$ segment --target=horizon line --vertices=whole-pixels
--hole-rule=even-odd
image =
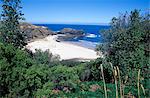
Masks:
[[[65,24],[78,25],[111,25],[108,23],[92,23],[78,22],[29,22],[27,23],[36,24]]]

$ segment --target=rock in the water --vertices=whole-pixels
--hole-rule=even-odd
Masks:
[[[61,35],[57,38],[60,40],[68,40],[76,38],[83,37],[85,34],[83,30],[78,30],[70,28],[65,28],[61,30],[58,34],[63,34],[61,37]]]
[[[65,28],[60,31],[62,34],[68,34],[80,36],[83,36],[84,32],[83,30],[78,30],[70,28]]]

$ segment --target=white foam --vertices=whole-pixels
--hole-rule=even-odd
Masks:
[[[94,38],[98,36],[94,34],[89,34],[85,37]]]

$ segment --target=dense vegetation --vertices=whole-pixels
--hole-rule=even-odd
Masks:
[[[2,22],[3,25],[2,26],[1,31],[2,37],[1,37],[3,42],[7,43],[11,43],[12,44],[16,47],[18,48],[22,48],[25,44],[26,46],[25,40],[24,42],[25,36],[24,37],[23,32],[20,31],[19,26],[19,21],[23,20],[24,18],[22,17],[23,15],[20,9],[23,8],[20,5],[21,0],[2,0],[0,1],[2,4],[2,10],[3,8],[2,12],[1,17],[3,21]]]
[[[101,44],[97,49],[98,51],[101,50],[105,55],[107,62],[111,62],[113,66],[118,66],[121,72],[122,81],[125,81],[126,77],[128,83],[125,85],[131,85],[135,86],[137,85],[137,81],[138,71],[139,69],[141,71],[140,75],[141,79],[140,82],[147,90],[150,89],[149,85],[149,81],[150,75],[149,77],[150,71],[149,73],[150,65],[150,19],[149,21],[150,16],[149,13],[145,13],[144,15],[140,15],[140,12],[137,10],[135,10],[130,13],[131,14],[125,13],[127,14],[123,14],[116,18],[116,17],[113,18],[111,24],[111,28],[108,30],[104,30],[102,34],[103,34],[104,40],[105,43]]]
[[[140,12],[136,10],[128,14],[122,15],[117,18],[113,18],[111,24],[111,29],[103,31],[104,43],[97,48],[97,52],[102,51],[104,55],[104,58],[99,58],[93,61],[87,62],[63,61],[59,61],[59,56],[54,56],[47,51],[43,52],[39,50],[35,53],[31,53],[30,51],[23,48],[25,44],[24,41],[24,34],[23,36],[18,27],[21,13],[19,12],[20,8],[19,5],[21,0],[1,0],[3,4],[2,22],[0,30],[1,34],[0,51],[0,97],[17,98],[17,97],[22,98],[34,97],[41,98],[53,98],[62,97],[73,98],[77,97],[86,98],[104,98],[133,97],[138,97],[140,98],[149,97],[149,92],[150,88],[148,83],[149,81],[149,71],[150,63],[149,59],[150,55],[150,45],[149,47],[150,39],[150,27],[149,14],[144,15],[140,15]]]

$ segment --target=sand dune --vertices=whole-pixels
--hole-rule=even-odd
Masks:
[[[33,52],[35,52],[35,49],[41,49],[43,51],[47,50],[48,48],[50,52],[55,55],[59,55],[62,61],[63,60],[74,59],[89,60],[95,59],[99,57],[94,50],[88,49],[84,47],[78,46],[73,44],[62,42],[58,42],[56,41],[57,35],[53,35],[55,36],[49,36],[43,39],[41,39],[28,43],[27,48],[28,49],[32,51]]]

